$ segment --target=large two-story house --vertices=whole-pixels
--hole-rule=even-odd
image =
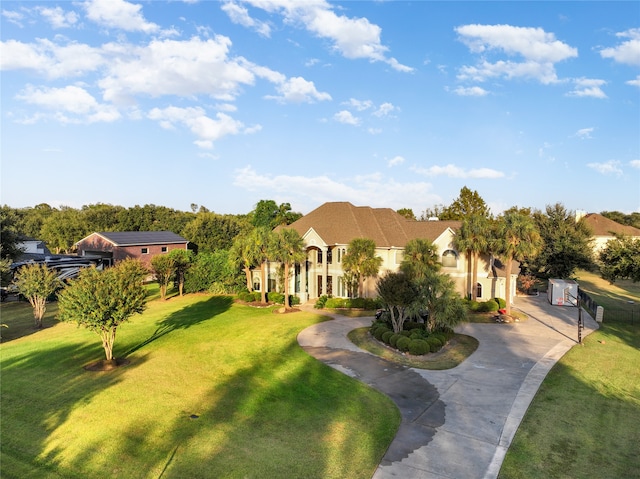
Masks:
[[[468,295],[472,287],[476,288],[479,300],[505,296],[505,272],[502,263],[488,255],[482,256],[479,264],[477,284],[472,285],[471,264],[465,253],[456,250],[453,244],[457,229],[462,225],[460,221],[416,221],[407,219],[390,208],[359,207],[347,202],[330,202],[320,206],[287,227],[295,229],[303,237],[307,255],[306,261],[297,265],[290,279],[290,290],[304,302],[315,299],[325,294],[337,297],[348,297],[341,261],[347,252],[350,241],[356,238],[372,239],[376,245],[376,254],[383,259],[379,277],[390,271],[397,271],[402,261],[405,244],[412,239],[421,238],[432,241],[436,247],[442,266],[442,271],[453,278],[460,294],[464,297]],[[282,290],[277,283],[277,264],[271,263],[268,268],[267,291]],[[377,278],[368,278],[364,284],[364,297],[375,297]],[[255,270],[253,274],[254,290],[261,291],[260,271]],[[512,298],[515,297],[516,278],[519,270],[512,271]]]

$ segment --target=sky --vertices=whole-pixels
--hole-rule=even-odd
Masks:
[[[412,210],[417,215],[438,205],[450,205],[464,186],[478,192],[495,215],[513,206],[539,208],[561,202],[568,210],[640,212],[640,4],[634,1],[492,2],[265,0],[135,2],[116,0],[0,2],[1,203],[18,208],[45,203],[55,207],[103,203],[126,206],[154,204],[189,212],[193,203],[220,214],[248,214],[262,198],[290,204],[293,210],[305,214],[328,201],[348,201],[358,206]]]

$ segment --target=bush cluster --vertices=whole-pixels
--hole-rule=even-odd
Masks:
[[[403,330],[399,333],[394,333],[389,324],[382,320],[378,320],[373,323],[370,329],[371,335],[376,339],[400,351],[409,353],[413,355],[424,355],[430,353],[439,351],[454,335],[453,330],[447,329],[440,329],[429,333],[425,328],[424,323],[419,323],[405,322]]]
[[[238,293],[238,295],[237,296],[239,300],[247,302],[258,302],[261,300],[261,296],[260,292],[254,292],[245,291]]]
[[[495,298],[485,301],[477,301],[467,300],[468,307],[470,311],[477,312],[495,312],[505,307],[506,303],[504,299],[500,298]]]
[[[319,309],[325,308],[336,309],[344,308],[347,309],[354,309],[375,310],[379,308],[380,304],[377,299],[367,298],[341,298],[335,297],[323,296],[317,300],[315,307]]]

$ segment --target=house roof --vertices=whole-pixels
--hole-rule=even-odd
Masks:
[[[636,237],[640,237],[640,229],[627,225],[623,225],[601,215],[594,213],[585,215],[582,220],[589,226],[594,236],[614,236],[614,234]]]
[[[126,232],[105,232],[93,233],[85,238],[76,243],[77,244],[94,235],[98,235],[116,246],[133,246],[159,244],[187,244],[188,240],[170,231],[130,231]]]
[[[365,238],[372,239],[378,247],[404,247],[409,240],[417,238],[424,238],[433,241],[449,228],[456,229],[460,227],[461,221],[417,221],[408,219],[389,208],[358,207],[348,202],[327,202],[296,221],[287,227],[292,228],[304,235],[312,228],[328,245],[347,244],[354,238]]]

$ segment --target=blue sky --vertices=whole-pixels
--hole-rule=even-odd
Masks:
[[[640,8],[637,2],[441,2],[288,0],[133,2],[118,0],[95,0],[71,2],[1,2],[1,202],[17,208],[44,203],[77,207],[98,202],[130,206],[151,203],[188,211],[192,202],[219,213],[248,213],[261,198],[290,203],[294,211],[306,213],[327,201],[349,201],[358,206],[412,208],[416,216],[438,204],[449,205],[464,186],[478,191],[495,215],[514,205],[538,208],[561,201],[570,210],[640,212]]]

